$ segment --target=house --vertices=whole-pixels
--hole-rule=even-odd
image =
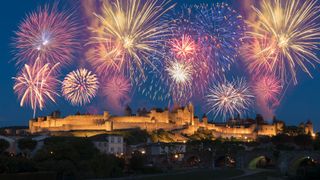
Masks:
[[[126,144],[125,144],[123,136],[119,135],[109,134],[101,134],[99,135],[98,135],[90,137],[91,140],[97,149],[102,153],[109,154],[113,154],[117,156],[121,156],[124,155],[126,148]]]

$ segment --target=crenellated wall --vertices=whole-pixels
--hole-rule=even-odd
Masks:
[[[171,112],[167,110],[163,111],[152,110],[145,116],[111,116],[108,112],[104,112],[103,115],[73,115],[62,118],[58,118],[49,116],[45,117],[40,117],[35,120],[29,120],[29,128],[31,133],[44,132],[50,131],[54,132],[63,131],[107,131],[138,128],[144,129],[150,132],[155,130],[162,129],[169,131],[174,130],[181,133],[188,134],[192,134],[200,129],[198,128],[211,130],[213,135],[216,137],[232,138],[231,137],[248,139],[247,138],[255,139],[259,135],[273,136],[281,132],[284,126],[284,122],[275,122],[272,124],[262,124],[250,123],[245,125],[240,123],[239,125],[224,123],[209,123],[208,118],[204,116],[201,122],[198,117],[194,117],[194,108],[192,104],[189,104],[188,106],[176,109]],[[313,133],[313,127],[311,122],[309,122],[304,125],[306,132]]]

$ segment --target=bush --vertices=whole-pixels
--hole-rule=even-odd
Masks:
[[[124,163],[124,161],[112,155],[100,154],[96,156],[90,161],[90,166],[91,170],[93,173],[94,177],[99,178],[115,177],[119,177],[123,175]]]
[[[10,144],[9,142],[3,139],[0,139],[0,153],[2,153],[7,149],[9,148]]]

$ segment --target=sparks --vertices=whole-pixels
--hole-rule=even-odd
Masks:
[[[48,5],[43,8],[39,8],[39,10],[28,15],[20,25],[13,43],[16,48],[15,55],[18,65],[28,63],[34,63],[34,60],[39,58],[43,64],[50,63],[70,64],[72,58],[75,51],[79,46],[79,42],[77,39],[79,28],[80,30],[79,26],[76,22],[75,18],[72,13],[68,12],[59,12],[56,4],[51,8]]]
[[[63,82],[62,89],[63,96],[69,101],[70,101],[72,105],[79,105],[81,106],[91,102],[91,99],[96,96],[99,85],[98,79],[96,75],[86,69],[78,69],[78,70],[70,72],[65,78]]]
[[[43,66],[41,62],[39,58],[31,65],[25,65],[21,72],[18,76],[14,78],[15,82],[13,89],[18,96],[20,100],[20,107],[24,106],[25,104],[29,104],[33,110],[33,118],[35,114],[38,107],[41,111],[43,109],[48,99],[49,100],[55,103],[55,96],[59,96],[56,90],[56,87],[59,82],[54,72],[57,67],[60,64],[58,63],[52,66],[48,63]]]
[[[259,65],[253,65],[253,67],[267,66],[275,75],[280,76],[283,82],[287,82],[292,79],[295,85],[298,83],[296,75],[297,67],[299,67],[310,76],[312,77],[308,65],[315,67],[314,63],[319,65],[320,61],[315,52],[319,50],[320,32],[320,25],[317,21],[319,20],[319,7],[316,0],[305,1],[303,0],[269,0],[271,1],[262,0],[261,8],[253,7],[253,8],[257,16],[257,22],[248,22],[252,27],[252,31],[248,33],[248,38],[260,42],[267,40],[266,46],[262,46],[261,50],[252,55],[267,53],[269,59],[259,59],[253,58],[252,63]]]
[[[215,117],[221,115],[225,121],[227,117],[233,118],[238,115],[242,115],[249,110],[249,107],[253,104],[253,100],[254,96],[252,95],[251,88],[249,87],[244,79],[238,79],[231,82],[226,81],[222,83],[218,83],[213,85],[209,90],[209,92],[206,97],[207,99],[207,106],[210,108],[209,113],[212,112]]]
[[[90,28],[94,36],[90,40],[89,45],[92,45],[95,50],[93,50],[93,54],[89,54],[89,58],[94,67],[96,67],[99,74],[104,74],[112,72],[118,73],[120,72],[129,75],[132,80],[138,75],[135,74],[144,74],[144,66],[153,66],[153,61],[150,57],[156,54],[160,55],[159,48],[163,43],[165,37],[169,32],[166,23],[161,23],[160,17],[174,6],[168,6],[170,1],[159,2],[159,0],[142,2],[141,0],[130,1],[122,0],[117,0],[113,3],[106,2],[103,7],[102,14],[94,14],[100,23],[100,27],[92,27]],[[101,52],[96,55],[97,49]],[[102,47],[106,51],[100,51]]]

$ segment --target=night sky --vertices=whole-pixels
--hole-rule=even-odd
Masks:
[[[30,118],[32,118],[32,109],[29,107],[20,107],[17,97],[14,93],[13,88],[14,80],[11,78],[16,75],[17,71],[13,60],[13,52],[14,48],[11,44],[14,33],[18,28],[19,23],[26,17],[26,14],[36,10],[39,5],[52,4],[53,1],[19,0],[7,0],[1,2],[0,11],[0,84],[0,127],[15,125],[27,125]],[[297,124],[304,121],[312,120],[316,130],[320,130],[320,93],[320,74],[318,65],[317,70],[312,70],[313,78],[310,78],[305,74],[299,71],[298,76],[299,85],[295,86],[290,86],[275,113],[278,118],[285,121],[288,124]],[[61,110],[63,115],[73,114],[79,111],[83,112],[92,111],[92,109],[97,109],[97,112],[102,113],[103,109],[107,110],[107,105],[100,100],[99,96],[90,104],[81,108],[72,106],[61,97],[58,98],[56,104],[49,104],[41,113],[38,109],[37,115],[46,115],[55,110]],[[167,106],[167,102],[158,102],[152,101],[140,95],[133,95],[130,105],[135,111],[139,107],[163,107]],[[74,1],[62,2],[66,8],[72,8],[76,10],[81,23],[82,8],[79,2]],[[241,4],[242,0],[231,2],[233,8],[242,13]],[[204,113],[202,107],[198,104],[196,108],[196,115],[200,116]],[[178,2],[177,6],[181,6],[181,2],[188,3],[200,2],[199,0],[173,1]],[[81,49],[74,61],[83,60]],[[69,72],[75,69],[81,62],[74,67],[70,66],[64,71]],[[202,2],[213,2],[203,0]],[[83,31],[86,31],[85,26]]]

